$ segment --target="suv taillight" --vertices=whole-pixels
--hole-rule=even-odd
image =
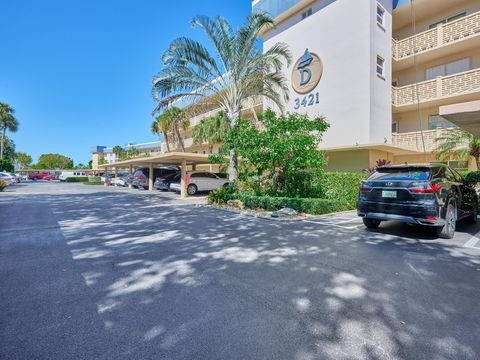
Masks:
[[[363,183],[361,183],[359,190],[362,192],[369,192],[373,190],[373,187],[370,186]]]
[[[439,184],[426,184],[422,185],[414,185],[413,187],[409,188],[409,191],[412,193],[418,193],[423,194],[430,193],[434,193],[438,192],[441,188],[441,185]]]
[[[140,174],[138,177],[139,180],[142,180],[143,178],[143,174]]]

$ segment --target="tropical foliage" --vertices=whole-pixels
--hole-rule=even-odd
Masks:
[[[174,103],[180,101],[186,102],[203,100],[221,108],[229,121],[230,128],[236,128],[244,102],[250,97],[261,96],[269,99],[281,109],[288,96],[287,82],[281,71],[282,67],[291,63],[291,56],[286,44],[280,43],[273,44],[264,54],[258,44],[257,39],[261,31],[275,26],[273,20],[265,14],[257,13],[249,16],[244,26],[235,31],[226,19],[219,17],[197,16],[192,21],[192,25],[202,29],[212,44],[212,53],[201,43],[193,39],[182,37],[172,41],[169,48],[162,57],[164,68],[153,78],[152,93],[158,104],[153,113],[169,107]],[[229,179],[233,182],[238,178],[237,163],[237,151],[232,147],[229,151]]]
[[[4,139],[3,144],[3,159],[7,159],[11,161],[12,163],[15,159],[15,151],[16,147],[15,144],[12,139],[11,139],[6,135],[2,138],[0,134],[0,140]]]
[[[73,160],[63,155],[54,153],[50,153],[48,154],[44,154],[40,155],[39,159],[36,165],[36,169],[71,169],[74,167]]]
[[[377,169],[383,166],[389,165],[391,162],[391,161],[384,159],[377,159],[374,167],[370,167],[364,170],[365,172],[369,174],[373,174]]]
[[[213,146],[216,144],[225,142],[230,129],[229,124],[224,112],[221,111],[216,114],[212,116],[202,119],[199,124],[194,127],[193,132],[193,142],[196,144],[202,144],[206,143],[209,147],[209,154],[213,153]]]
[[[32,157],[29,155],[23,152],[18,152],[16,153],[15,154],[15,162],[16,162],[18,167],[22,169],[30,167],[32,163]]]
[[[471,156],[476,160],[477,169],[480,169],[480,138],[460,128],[455,128],[444,132],[437,140],[437,146],[436,150],[437,156],[440,160],[457,159],[468,161]]]
[[[125,159],[126,157],[126,153],[127,153],[124,148],[118,145],[117,145],[113,147],[112,152],[120,159]]]
[[[126,154],[126,158],[128,159],[137,157],[139,154],[139,152],[137,148],[131,147],[131,148],[127,150]]]
[[[14,166],[10,160],[8,159],[0,159],[0,171],[13,172],[14,170]]]
[[[177,107],[173,106],[165,110],[162,114],[158,115],[155,121],[151,125],[151,132],[157,134],[163,134],[167,147],[167,151],[170,152],[170,143],[173,142],[177,143],[177,148],[181,148],[184,153],[185,149],[185,145],[181,134],[181,130],[186,131],[190,125],[189,117],[185,111]]]
[[[6,132],[7,130],[11,132],[16,132],[18,128],[18,120],[14,117],[15,109],[6,103],[0,102],[0,129],[1,133],[0,146],[0,159],[3,159],[4,155],[4,147],[6,139]]]
[[[320,142],[329,125],[322,116],[311,120],[307,115],[292,113],[278,116],[273,110],[267,110],[266,112],[258,115],[258,123],[241,119],[235,128],[231,130],[226,139],[224,146],[224,150],[236,149],[243,160],[252,166],[258,174],[268,178],[271,182],[271,188],[273,193],[285,191],[292,195],[301,194],[307,185],[305,180],[313,170],[321,171],[327,164],[324,154],[318,148]]]

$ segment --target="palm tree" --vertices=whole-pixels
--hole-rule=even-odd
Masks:
[[[126,152],[123,147],[117,145],[113,147],[112,152],[119,158],[117,159],[123,160],[125,158]]]
[[[165,110],[163,114],[165,116],[167,124],[170,124],[171,128],[170,129],[173,135],[174,140],[176,140],[178,145],[177,146],[181,147],[182,151],[185,152],[184,142],[180,134],[180,130],[187,130],[190,125],[190,120],[186,112],[179,108],[174,106]]]
[[[477,165],[477,170],[480,170],[480,137],[477,137],[470,133],[460,128],[455,128],[444,132],[441,136],[436,139],[437,145],[436,152],[437,150],[437,157],[442,160],[448,159],[454,156],[467,162],[470,156],[474,157]]]
[[[169,136],[169,132],[170,132],[172,127],[171,124],[170,118],[164,114],[161,114],[157,116],[157,117],[151,124],[151,132],[158,135],[163,134],[163,137],[165,141],[167,148],[167,152],[170,152]]]
[[[224,142],[228,133],[230,129],[229,124],[224,112],[221,111],[216,114],[212,116],[202,119],[199,124],[194,127],[193,132],[193,142],[196,144],[200,144],[207,143],[209,147],[209,152],[212,153],[213,151],[213,145]]]
[[[15,109],[10,106],[6,103],[0,102],[0,127],[2,134],[0,145],[0,159],[3,159],[4,147],[6,136],[6,131],[8,130],[11,132],[16,132],[18,128],[18,120],[12,115],[15,113]]]
[[[235,32],[228,21],[221,17],[197,16],[192,21],[192,25],[197,26],[204,30],[212,44],[215,52],[211,53],[198,41],[184,37],[178,38],[171,43],[169,48],[164,54],[162,59],[164,67],[153,79],[152,94],[158,104],[153,113],[178,101],[197,101],[203,98],[207,98],[224,111],[231,128],[235,128],[239,119],[244,101],[250,97],[263,96],[269,99],[283,111],[283,101],[288,100],[288,88],[286,79],[281,71],[284,65],[289,66],[291,62],[291,56],[286,44],[276,43],[263,54],[256,41],[262,30],[267,30],[274,27],[274,22],[268,15],[256,13],[249,16],[244,26]],[[229,180],[233,182],[238,178],[237,163],[237,153],[234,148],[229,155]]]

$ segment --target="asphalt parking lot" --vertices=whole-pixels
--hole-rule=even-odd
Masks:
[[[354,213],[346,213],[287,222],[261,219],[200,206],[180,200],[175,194],[68,184],[38,182],[21,184],[0,195],[0,359],[350,359],[480,359],[480,226],[460,225],[454,240],[440,240],[428,229],[395,223],[384,224],[376,231],[366,230]]]

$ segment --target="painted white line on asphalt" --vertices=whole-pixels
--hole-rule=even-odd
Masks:
[[[351,230],[352,229],[356,229],[361,225],[351,226],[337,225],[337,223],[324,222],[308,220],[304,220],[304,222],[312,223],[325,226],[334,227]]]
[[[479,243],[480,242],[480,238],[476,235],[480,236],[480,233],[478,233],[474,236],[472,236],[472,237],[468,242],[463,245],[463,247],[470,248],[477,248],[478,250],[478,247],[476,247],[477,243]]]

